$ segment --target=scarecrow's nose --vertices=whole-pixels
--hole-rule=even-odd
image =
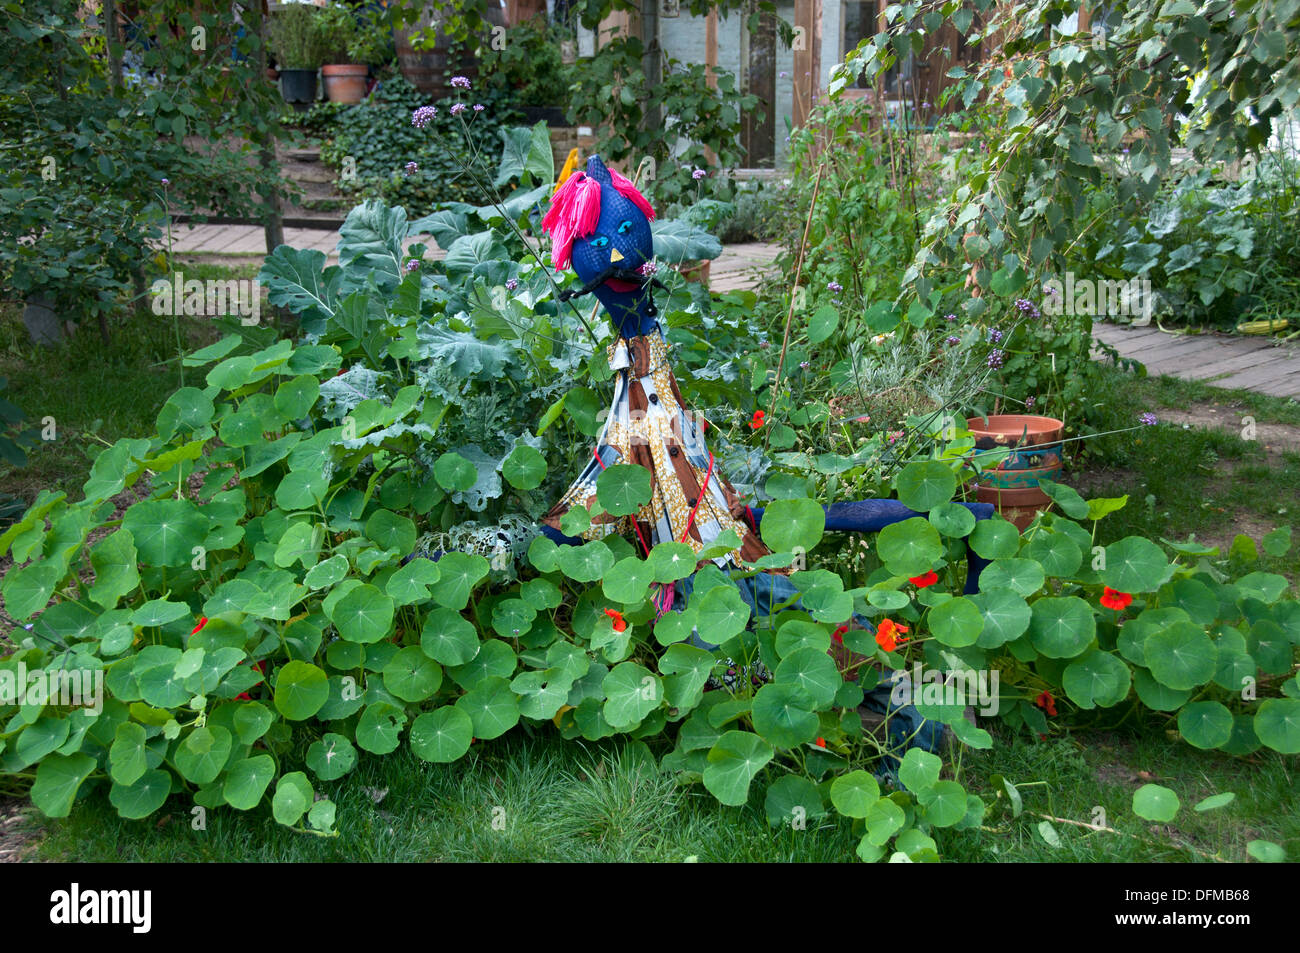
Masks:
[[[624,256],[619,252],[617,248],[612,248],[610,256],[610,264],[624,260]]]

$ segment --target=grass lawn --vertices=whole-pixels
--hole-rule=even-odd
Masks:
[[[504,860],[823,861],[851,859],[857,838],[847,822],[810,821],[806,831],[769,828],[760,801],[741,808],[722,808],[699,786],[683,788],[654,768],[654,751],[639,743],[567,743],[546,725],[477,744],[469,757],[451,766],[426,765],[402,748],[384,759],[365,755],[350,776],[320,788],[339,805],[338,838],[296,834],[270,820],[269,813],[208,812],[205,831],[196,831],[179,798],[149,822],[123,822],[100,791],[83,800],[68,821],[46,821],[21,808],[21,789],[1,791],[0,813],[25,819],[0,827],[0,851],[19,838],[26,859],[189,861],[370,860]],[[1160,715],[1113,711],[1108,722],[1063,726],[1045,740],[996,731],[993,751],[963,753],[957,770],[967,788],[989,800],[998,774],[1017,786],[1024,808],[1016,817],[1005,794],[979,832],[935,836],[944,858],[971,861],[1245,860],[1248,841],[1262,838],[1282,845],[1291,859],[1300,857],[1300,814],[1293,808],[1300,760],[1264,750],[1242,760],[1194,749],[1170,736]],[[1147,409],[1170,421],[1223,419],[1230,430],[1170,423],[1091,441],[1064,479],[1090,496],[1129,495],[1129,506],[1100,523],[1098,543],[1135,533],[1180,540],[1191,534],[1227,547],[1238,532],[1257,538],[1300,514],[1300,404],[1167,379],[1139,380],[1114,372],[1094,399],[1104,406],[1105,430],[1129,427]],[[28,468],[0,472],[0,490],[31,500],[41,488],[60,488],[76,499],[94,453],[119,437],[149,434],[160,405],[179,385],[171,318],[136,317],[104,348],[93,331],[83,331],[65,346],[48,350],[28,345],[16,311],[0,311],[0,374],[9,377],[8,397],[34,419],[54,417],[59,438],[32,449]],[[1149,824],[1131,813],[1131,792],[1151,780],[1176,790],[1184,807],[1173,824]],[[188,347],[202,346],[220,334],[213,323],[189,317],[182,328]],[[1282,559],[1265,558],[1260,567],[1300,579],[1300,545]],[[1235,791],[1233,804],[1199,814],[1191,807],[1207,795]],[[1260,427],[1261,439],[1241,440],[1241,417],[1249,413]],[[212,277],[248,277],[211,265]]]

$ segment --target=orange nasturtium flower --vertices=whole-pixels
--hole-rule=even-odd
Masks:
[[[815,740],[818,747],[825,748],[826,744],[824,737],[819,737]]]
[[[613,630],[617,632],[623,632],[626,628],[626,623],[620,611],[612,609],[606,609],[605,614],[611,618]]]
[[[909,631],[908,627],[900,625],[886,618],[880,622],[876,632],[875,639],[878,645],[886,651],[895,651],[899,642],[907,641],[906,636],[901,634]]]
[[[909,582],[915,585],[919,588],[925,588],[934,584],[938,581],[938,575],[933,569],[920,576],[909,578]]]
[[[1126,593],[1117,591],[1105,585],[1103,594],[1100,599],[1100,604],[1104,607],[1117,611],[1123,611],[1133,600],[1133,595]]]
[[[1052,694],[1048,691],[1043,691],[1036,697],[1035,705],[1045,710],[1049,716],[1056,716],[1057,712]]]

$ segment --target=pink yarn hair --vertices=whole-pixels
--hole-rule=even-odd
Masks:
[[[601,183],[582,172],[574,172],[552,196],[550,207],[542,220],[542,229],[552,237],[552,261],[558,272],[571,265],[571,251],[574,240],[591,235],[598,225],[601,207]],[[609,171],[614,189],[634,203],[651,221],[655,218],[655,211],[630,180],[613,170]]]

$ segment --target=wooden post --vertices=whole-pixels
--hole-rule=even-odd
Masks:
[[[717,80],[715,72],[717,65],[717,51],[718,19],[716,6],[710,6],[706,19],[705,30],[706,56],[706,80],[709,87],[716,90],[717,86]],[[718,157],[712,148],[705,147],[705,155],[710,165],[716,166],[718,162]]]
[[[267,211],[264,229],[267,255],[284,243],[283,221],[278,192],[272,187],[267,196]],[[266,53],[266,21],[268,12],[265,0],[261,0],[257,5],[258,58],[256,82],[265,82],[267,58]],[[268,132],[262,135],[259,145],[259,165],[263,171],[275,170],[276,166],[274,133]]]

